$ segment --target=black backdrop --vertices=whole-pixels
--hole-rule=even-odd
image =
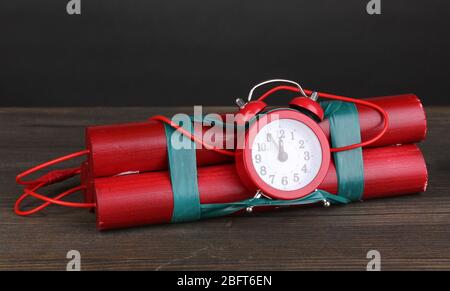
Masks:
[[[366,12],[367,0],[292,0],[286,1],[246,0],[81,0],[82,15],[67,15],[66,9],[67,0],[0,0],[0,106],[151,105],[230,105],[236,96],[245,96],[250,86],[257,82],[271,78],[288,78],[300,81],[308,88],[354,96],[371,96],[413,92],[419,95],[426,104],[450,104],[446,95],[450,88],[449,55],[450,1],[381,0],[383,14],[370,16]]]

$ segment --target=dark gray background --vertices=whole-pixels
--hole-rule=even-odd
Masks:
[[[68,0],[0,0],[0,106],[153,105],[230,105],[236,96],[244,96],[254,83],[270,78],[288,78],[298,80],[308,88],[354,96],[373,96],[412,92],[418,94],[426,104],[448,104],[450,51],[449,31],[450,23],[450,1],[382,0],[382,15],[372,16],[366,14],[367,0],[291,0],[287,1],[243,0],[82,0],[82,15],[67,15],[65,6]]]

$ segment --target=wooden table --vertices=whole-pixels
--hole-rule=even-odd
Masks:
[[[98,232],[95,228],[95,215],[84,210],[52,206],[40,214],[29,217],[20,217],[13,214],[12,207],[21,190],[13,181],[17,173],[36,164],[58,156],[82,149],[84,145],[84,128],[90,125],[142,120],[157,113],[169,114],[177,112],[191,112],[189,108],[0,108],[0,270],[34,269],[47,270],[65,270],[67,262],[66,253],[73,248],[81,253],[82,270],[261,270],[341,270],[346,269],[365,270],[368,262],[366,255],[369,250],[375,249],[381,253],[381,265],[383,270],[400,269],[412,270],[421,269],[433,270],[442,269],[450,270],[450,145],[450,107],[428,107],[427,112],[429,128],[427,140],[420,145],[426,157],[430,176],[428,191],[419,195],[372,201],[325,209],[320,207],[264,213],[254,217],[226,217],[192,223],[152,226],[105,232]],[[209,108],[209,111],[226,111],[226,108]]]

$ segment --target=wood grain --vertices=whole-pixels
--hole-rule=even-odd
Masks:
[[[429,107],[427,113],[429,131],[427,140],[420,145],[426,157],[429,173],[429,186],[426,193],[397,198],[377,200],[326,209],[320,207],[264,213],[253,217],[226,217],[191,223],[142,227],[124,230],[105,232],[96,232],[94,215],[84,210],[62,208],[54,206],[33,217],[18,217],[11,211],[20,189],[14,182],[15,175],[20,171],[46,160],[84,148],[84,128],[89,125],[115,123],[142,120],[154,114],[169,114],[177,112],[190,112],[192,108],[0,108],[0,270],[65,270],[67,251],[74,249],[82,252],[82,270],[365,270],[367,262],[366,253],[373,248],[381,252],[383,270],[450,270],[450,157],[449,153],[450,107]],[[209,112],[224,112],[227,108],[210,108]],[[50,192],[57,191],[59,187],[53,187]]]

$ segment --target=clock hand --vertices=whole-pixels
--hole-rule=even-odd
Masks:
[[[276,148],[279,152],[279,146],[276,142],[273,137],[269,132],[268,134],[269,138],[271,142],[275,145]]]
[[[288,160],[288,154],[285,152],[284,147],[284,143],[282,139],[280,137],[279,142],[279,148],[278,159],[280,162],[284,162]]]

